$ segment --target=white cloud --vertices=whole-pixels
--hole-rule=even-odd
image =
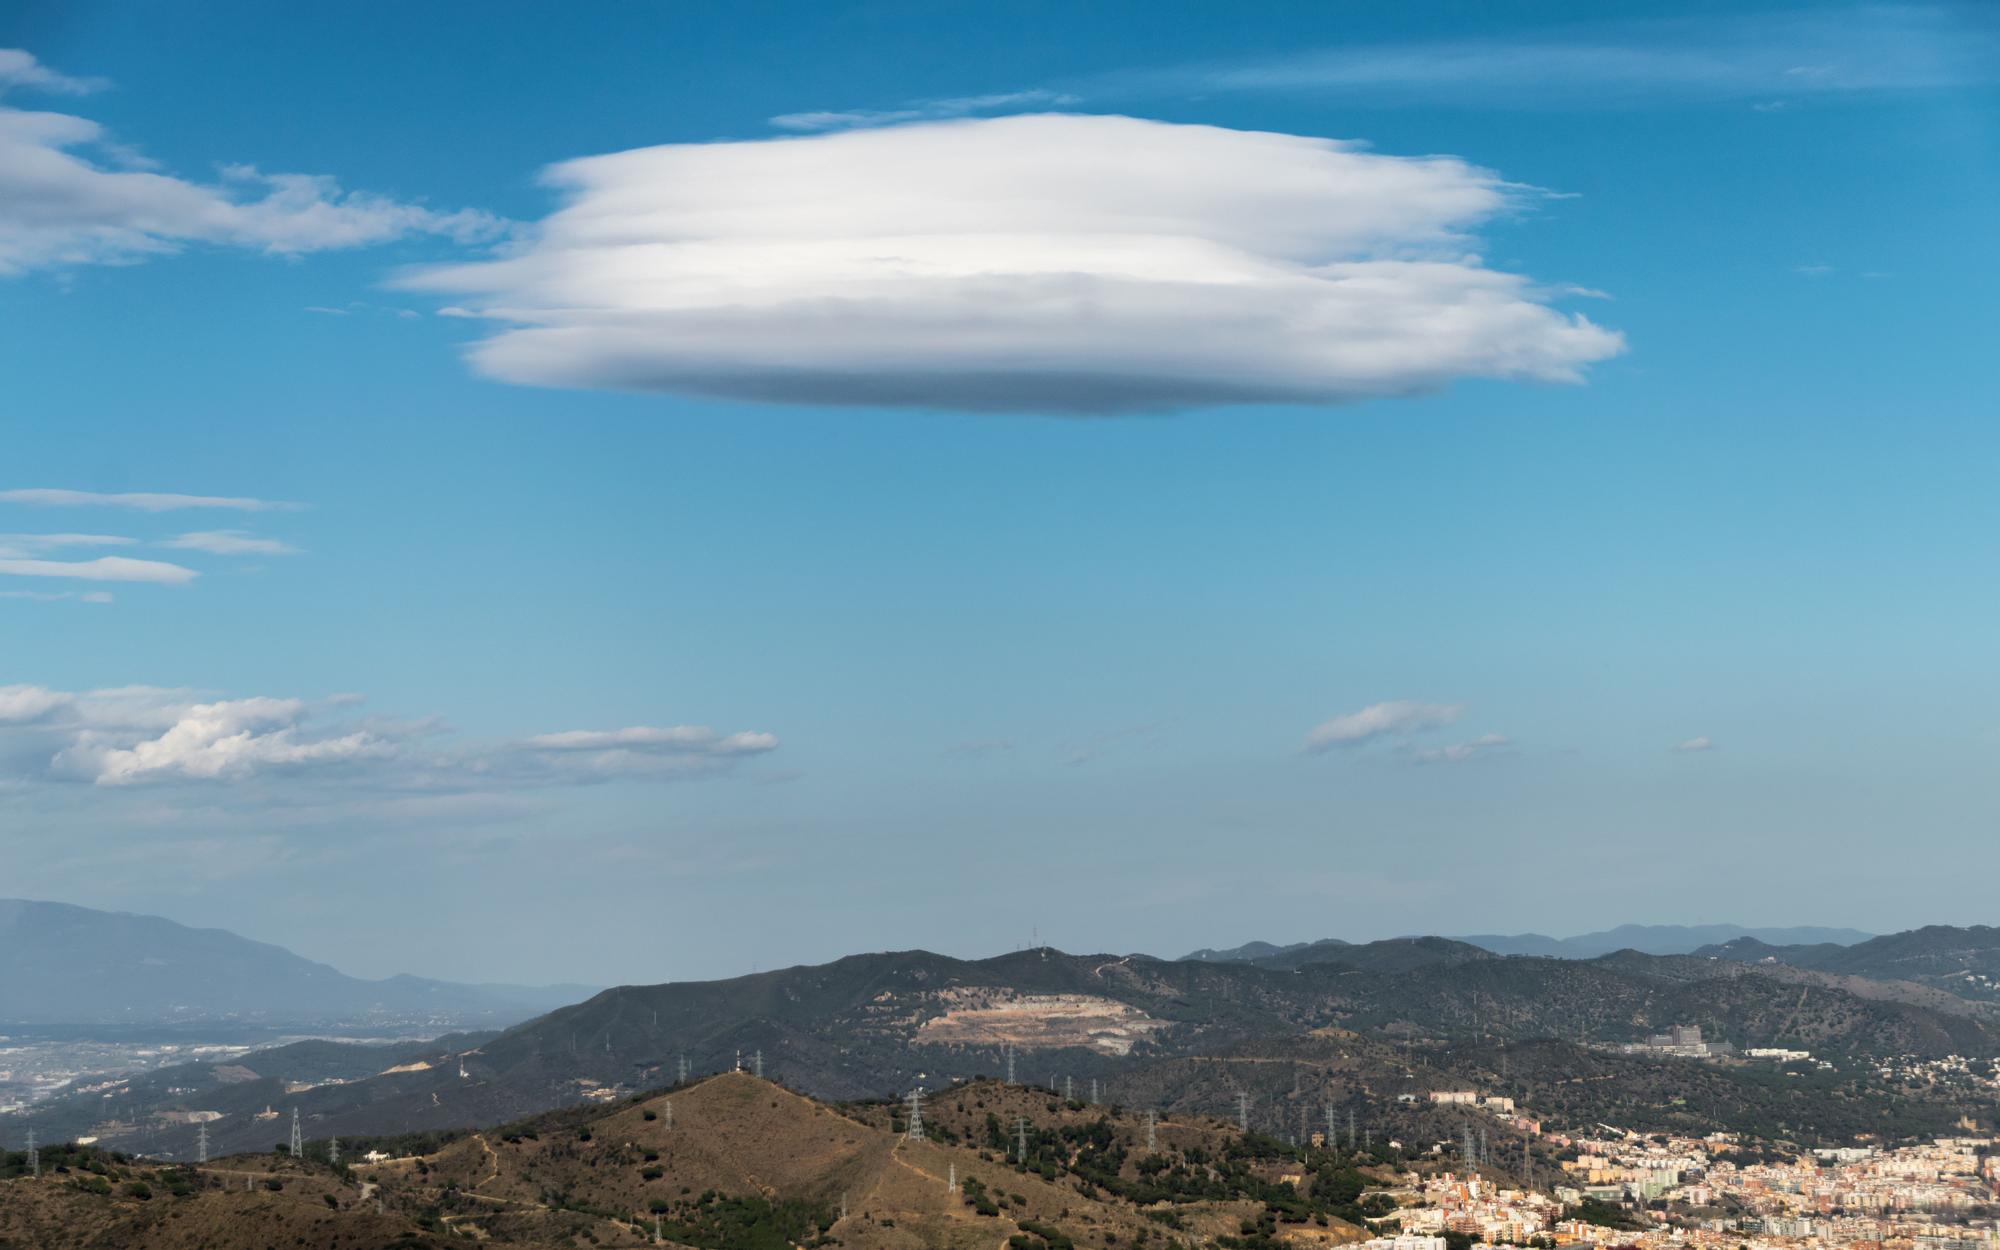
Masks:
[[[1373,104],[1449,100],[1520,104],[1641,101],[1664,98],[1741,99],[1781,93],[1820,94],[1945,88],[1991,82],[2000,59],[2000,39],[1991,20],[1972,21],[1965,6],[1860,4],[1804,11],[1585,23],[1488,38],[1442,39],[1390,44],[1351,44],[1251,62],[1118,74],[1096,82],[1093,94],[1235,91],[1365,95]]]
[[[544,751],[595,751],[613,749],[678,754],[731,755],[769,751],[777,746],[777,738],[770,733],[750,732],[722,735],[705,726],[684,726],[664,727],[636,726],[608,731],[576,730],[535,736],[527,740],[528,747]]]
[[[17,770],[5,782],[70,781],[112,788],[173,781],[240,784],[279,773],[294,781],[328,771],[340,787],[367,786],[405,793],[494,791],[627,780],[661,780],[719,774],[778,747],[776,735],[758,732],[720,733],[697,725],[554,733],[496,746],[439,743],[442,730],[434,721],[406,722],[355,717],[356,695],[338,695],[317,701],[264,697],[218,700],[189,690],[134,686],[73,693],[30,684],[0,687],[0,767]]]
[[[683,725],[667,727],[637,726],[611,730],[576,730],[540,735],[527,739],[518,750],[496,753],[475,762],[479,772],[524,783],[582,783],[628,779],[663,779],[711,775],[727,770],[739,759],[768,753],[778,748],[778,737],[768,732],[746,731],[724,735],[706,726]]]
[[[1697,736],[1685,740],[1675,745],[1673,749],[1678,752],[1704,752],[1713,749],[1714,744],[1708,736]]]
[[[220,555],[290,555],[299,553],[299,548],[279,540],[257,536],[247,531],[234,529],[185,533],[161,542],[162,547],[191,550]]]
[[[52,602],[74,600],[80,602],[96,603],[100,604],[113,602],[113,596],[106,592],[50,592],[15,590],[0,590],[0,599],[21,601]]]
[[[1428,391],[1467,376],[1566,382],[1623,348],[1620,335],[1547,306],[1552,293],[1479,262],[1468,233],[1529,200],[1530,192],[1453,157],[1387,157],[1353,142],[1105,116],[1032,115],[919,124],[760,141],[661,146],[569,161],[547,172],[567,200],[523,246],[496,260],[421,270],[403,285],[457,296],[456,305],[504,327],[470,351],[480,373],[521,384],[681,392],[767,401],[932,407],[957,410],[1113,413],[1247,402],[1336,402]]]
[[[76,533],[39,533],[35,534],[0,534],[0,557],[19,557],[44,553],[70,547],[125,546],[135,545],[136,540],[124,536]]]
[[[914,121],[954,118],[980,113],[1032,108],[1037,109],[1065,108],[1081,102],[1075,96],[1043,89],[1017,91],[916,101],[894,109],[796,112],[771,117],[770,124],[784,130],[817,131],[897,124]]]
[[[1400,700],[1379,703],[1327,720],[1309,731],[1303,748],[1311,753],[1333,748],[1356,745],[1386,736],[1400,737],[1453,724],[1461,718],[1465,709],[1463,704],[1444,704]]]
[[[101,89],[106,85],[102,79],[79,78],[61,74],[40,63],[32,54],[20,49],[0,48],[0,96],[13,89],[23,88],[56,94],[82,95]]]
[[[326,738],[307,738],[300,723],[307,707],[297,699],[255,698],[190,705],[164,734],[123,747],[113,744],[108,734],[88,730],[55,756],[51,766],[57,773],[87,777],[96,785],[123,785],[156,778],[230,779],[273,768],[385,758],[396,754],[397,745],[364,730]]]
[[[331,177],[291,173],[265,173],[247,166],[225,166],[214,182],[197,182],[154,171],[112,142],[97,123],[70,114],[30,111],[0,105],[0,276],[38,268],[97,263],[131,263],[198,243],[242,247],[283,255],[371,245],[422,233],[466,242],[492,238],[504,231],[499,219],[475,210],[442,212],[376,194],[345,190]],[[0,63],[5,85],[72,91],[83,82],[52,73],[18,50],[8,50]]]
[[[1412,752],[1410,758],[1417,764],[1458,763],[1497,751],[1513,745],[1507,736],[1496,733],[1489,733],[1469,741],[1436,747],[1419,749]]]
[[[133,492],[114,493],[46,488],[0,490],[0,503],[50,507],[67,506],[92,506],[128,509],[155,513],[183,509],[218,509],[256,512],[298,510],[299,504],[244,497],[207,496],[167,493]]]
[[[84,561],[59,561],[17,558],[0,558],[0,575],[75,579],[97,581],[167,584],[184,584],[200,576],[195,570],[171,563],[122,557],[100,557]]]
[[[20,724],[39,720],[70,704],[75,696],[41,687],[30,685],[0,686],[0,725]]]

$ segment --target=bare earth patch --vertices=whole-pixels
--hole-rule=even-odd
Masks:
[[[915,1040],[921,1043],[994,1045],[1008,1042],[1022,1049],[1086,1046],[1111,1055],[1129,1055],[1134,1045],[1164,1027],[1164,1023],[1129,1005],[1108,998],[1075,994],[1028,995],[1004,988],[965,987],[937,991],[935,998],[944,1010],[918,1027]]]

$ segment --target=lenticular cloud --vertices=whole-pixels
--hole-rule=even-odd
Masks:
[[[503,327],[471,351],[478,371],[515,383],[688,393],[787,402],[1085,414],[1172,410],[1210,404],[1343,401],[1432,390],[1460,377],[1578,381],[1585,366],[1622,350],[1620,335],[1556,309],[1529,279],[1487,268],[1471,253],[1471,231],[1519,201],[1523,190],[1456,158],[1382,156],[1345,141],[1102,116],[1034,115],[908,125],[799,138],[652,147],[562,163],[546,175],[567,200],[521,247],[497,260],[425,270],[407,283],[457,297],[462,311]]]

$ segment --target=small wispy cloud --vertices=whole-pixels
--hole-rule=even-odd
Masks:
[[[536,750],[561,752],[619,750],[720,755],[761,753],[777,748],[776,735],[759,732],[742,732],[722,736],[706,726],[684,726],[669,727],[637,726],[611,730],[579,730],[545,734],[529,738],[526,744]]]
[[[232,529],[185,533],[161,542],[159,546],[226,556],[257,555],[279,556],[299,554],[300,548],[280,540],[258,536],[247,531]]]
[[[40,602],[72,601],[99,604],[112,603],[115,597],[108,592],[52,592],[17,590],[0,590],[0,600]]]
[[[1512,740],[1504,734],[1490,733],[1469,741],[1415,750],[1410,755],[1412,762],[1419,764],[1437,764],[1460,763],[1503,750],[1512,746]]]
[[[0,534],[0,557],[16,557],[59,550],[73,547],[132,546],[138,540],[125,536],[82,533],[21,533],[17,534]]]
[[[1714,747],[1712,740],[1707,736],[1696,736],[1677,743],[1672,749],[1677,752],[1693,753],[1711,751]]]
[[[73,76],[55,71],[24,50],[0,47],[0,96],[13,89],[27,89],[51,94],[82,95],[104,89],[108,84],[105,79]]]
[[[2000,28],[1965,5],[1831,5],[1810,11],[1590,22],[1490,38],[1425,40],[1310,50],[1265,60],[1122,74],[1100,84],[1110,93],[1185,90],[1366,94],[1371,102],[1469,100],[1507,104],[1629,103],[1662,98],[1727,100],[1751,97],[1761,112],[1784,109],[1792,96],[1967,86],[1993,82],[2000,74]]]
[[[1070,107],[1080,102],[1079,96],[1042,89],[1029,90],[912,101],[895,108],[850,110],[810,111],[781,114],[768,119],[774,127],[795,131],[823,131],[963,117],[983,113]]]
[[[17,558],[0,558],[0,575],[97,581],[166,584],[182,584],[193,581],[200,575],[195,570],[171,563],[122,557],[100,557],[82,561],[63,561]]]
[[[424,234],[466,244],[499,239],[511,224],[480,210],[447,211],[345,187],[327,175],[264,171],[245,165],[223,165],[212,180],[179,178],[115,139],[90,118],[51,111],[29,111],[0,103],[0,276],[89,264],[132,264],[197,245],[230,246],[285,256],[370,246]],[[21,49],[0,49],[0,96],[16,90],[81,95],[102,84],[58,73]]]
[[[1822,277],[1831,275],[1836,272],[1835,267],[1822,263],[1812,263],[1793,266],[1793,272],[1801,276],[1810,277]]]
[[[106,507],[155,513],[186,509],[210,509],[258,512],[299,510],[304,505],[256,498],[145,492],[104,492],[50,488],[0,489],[0,503],[40,507]]]
[[[1303,750],[1315,753],[1335,748],[1353,746],[1384,737],[1405,737],[1415,733],[1451,725],[1463,716],[1466,706],[1461,703],[1429,703],[1405,700],[1378,703],[1324,721],[1307,733]]]

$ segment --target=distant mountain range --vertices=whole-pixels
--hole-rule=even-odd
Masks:
[[[402,975],[376,981],[358,979],[275,946],[216,929],[193,929],[159,917],[100,911],[47,901],[0,900],[0,1024],[141,1024],[218,1020],[252,1023],[399,1023],[489,1027],[515,1022],[595,993],[588,986],[467,985]]]
[[[1928,926],[1851,944],[1803,941],[1787,944],[1748,934],[1699,950],[1699,954],[1749,963],[1776,963],[1823,972],[1881,980],[1905,981],[1944,990],[1961,997],[1990,1002],[2000,1001],[2000,928],[1985,926]]]
[[[1526,955],[1585,960],[1628,949],[1651,955],[1692,954],[1706,947],[1748,938],[1775,946],[1812,945],[1848,946],[1869,940],[1873,935],[1853,929],[1816,927],[1753,928],[1735,925],[1630,925],[1561,939],[1533,933],[1509,935],[1466,935],[1450,939],[1501,955]],[[1297,963],[1320,957],[1338,959],[1340,950],[1353,945],[1339,939],[1281,946],[1257,940],[1231,949],[1199,949],[1181,958],[1208,962]]]
[[[1738,1045],[1804,1048],[1863,1074],[1890,1057],[2000,1056],[2000,1012],[1929,988],[1727,959],[1620,952],[1592,960],[1504,957],[1449,938],[1417,938],[1343,946],[1336,961],[1280,951],[1263,963],[1071,955],[1044,947],[971,962],[920,951],[876,953],[720,981],[615,988],[494,1035],[359,1053],[298,1050],[162,1069],[104,1092],[81,1092],[37,1105],[30,1114],[48,1133],[84,1133],[147,1150],[185,1151],[193,1130],[167,1112],[216,1111],[210,1135],[222,1149],[267,1148],[272,1126],[257,1113],[297,1105],[314,1135],[354,1136],[491,1124],[556,1106],[673,1083],[684,1060],[691,1075],[755,1066],[803,1091],[829,1099],[878,1096],[1006,1070],[1009,1044],[1022,1080],[1100,1082],[1108,1099],[1180,1112],[1225,1110],[1241,1086],[1308,1106],[1362,1099],[1386,1116],[1400,1092],[1472,1081],[1521,1094],[1586,1066],[1605,1079],[1568,1087],[1549,1107],[1582,1123],[1609,1118],[1653,1130],[1805,1131],[1833,1140],[1891,1122],[1915,1132],[1941,1132],[1973,1106],[1949,1091],[1921,1100],[1858,1086],[1835,1097],[1827,1091],[1856,1077],[1827,1075],[1806,1104],[1803,1084],[1784,1085],[1789,1110],[1775,1108],[1768,1066],[1661,1068],[1659,1061],[1619,1054],[1616,1046],[1683,1023]]]

